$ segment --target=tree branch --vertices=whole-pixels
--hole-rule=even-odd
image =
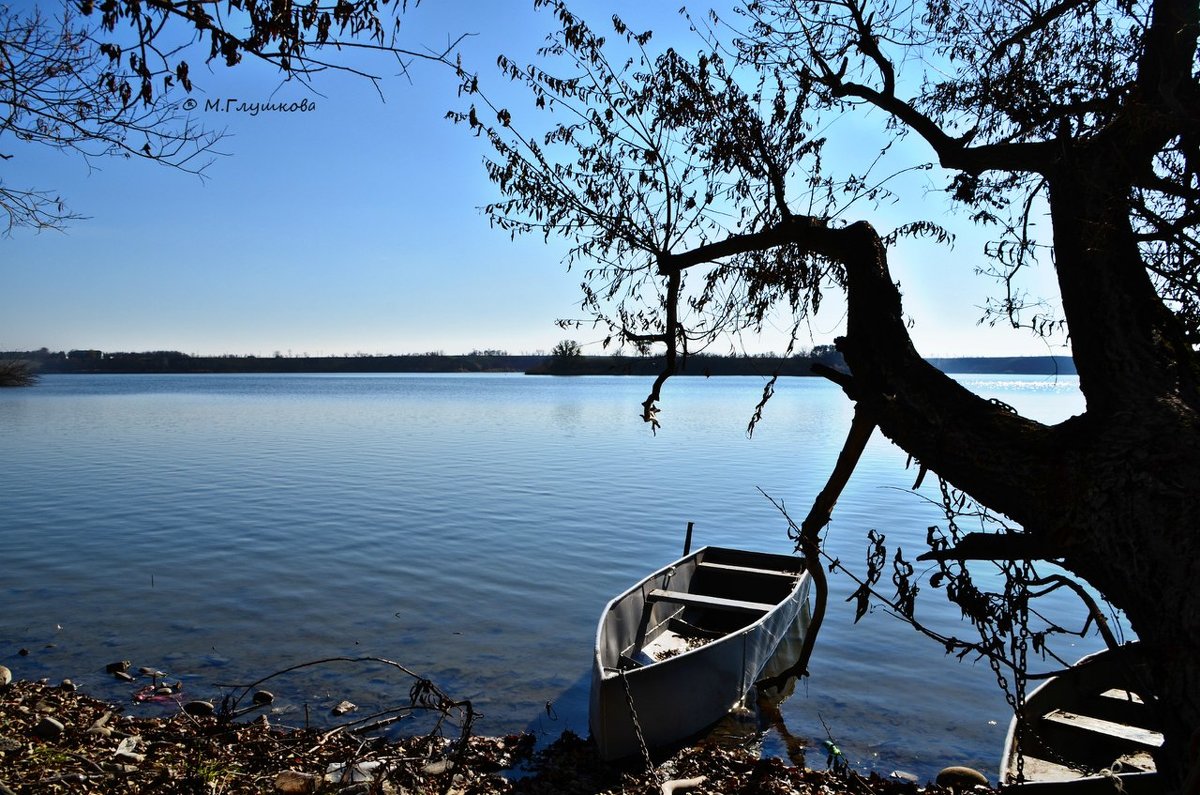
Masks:
[[[902,313],[900,294],[889,273],[884,246],[871,225],[860,222],[841,230],[847,237],[843,245],[849,254],[843,261],[847,273],[848,334],[837,343],[854,377],[854,388],[859,404],[865,404],[881,431],[919,461],[983,503],[1025,525],[1028,532],[1039,532],[1038,519],[1054,496],[1046,491],[1057,478],[1055,463],[1066,448],[1061,431],[1020,416],[1008,409],[979,397],[925,361],[913,347]]]
[[[994,61],[1002,56],[1008,48],[1020,42],[1033,34],[1045,29],[1053,22],[1067,13],[1082,7],[1094,6],[1098,0],[1060,0],[1042,13],[1034,12],[1029,22],[1019,28],[992,48],[992,52],[987,60]]]
[[[1047,173],[1059,149],[1051,142],[1003,143],[973,147],[967,146],[974,135],[973,131],[956,138],[948,135],[931,119],[908,102],[858,83],[825,79],[826,83],[836,96],[847,96],[862,99],[888,113],[918,134],[933,148],[942,166],[975,175],[991,170],[1019,172]]]
[[[1054,550],[1044,539],[1032,537],[1023,533],[967,533],[956,546],[934,550],[918,555],[918,561],[1023,560],[1042,560],[1051,559],[1061,556],[1063,550]]]
[[[805,215],[789,217],[759,232],[733,236],[680,253],[660,255],[658,261],[659,272],[665,274],[749,252],[762,251],[789,244],[799,244],[809,248],[812,253],[837,258],[841,257],[840,243],[844,238],[843,229],[831,227],[825,219]]]

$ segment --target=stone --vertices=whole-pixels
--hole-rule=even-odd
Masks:
[[[329,763],[325,777],[326,782],[344,784],[366,782],[372,782],[376,776],[376,772],[383,763],[377,760],[371,760],[348,764]]]
[[[39,722],[33,730],[36,735],[44,739],[51,740],[58,738],[63,732],[65,728],[63,723],[53,717],[45,716]]]
[[[444,773],[453,768],[453,761],[449,760],[440,760],[426,764],[421,771],[426,775],[436,776]]]
[[[60,689],[66,692],[75,692],[77,689],[77,687],[71,679],[67,678],[62,680],[60,684]]]
[[[115,674],[119,672],[123,673],[128,671],[131,666],[131,661],[127,660],[112,662],[106,665],[105,670],[111,674]]]
[[[5,666],[0,665],[0,687],[4,687],[12,683],[13,677],[11,670]]]
[[[194,716],[209,716],[215,713],[215,707],[211,702],[199,700],[186,702],[182,708],[188,714]]]
[[[358,706],[344,699],[334,707],[331,711],[333,715],[340,716],[356,710]]]
[[[971,768],[960,766],[951,766],[941,770],[934,781],[940,786],[955,789],[968,789],[978,785],[987,786],[989,782],[985,775]]]
[[[113,671],[112,675],[116,678],[123,681],[130,682],[134,681],[136,679],[132,675],[125,671],[121,671]]]
[[[288,770],[279,773],[276,777],[274,783],[275,792],[281,795],[302,795],[315,792],[320,781],[316,776],[296,771]]]
[[[263,705],[271,703],[275,700],[274,694],[269,691],[263,690],[259,690],[254,693],[252,699],[253,703],[259,705]]]

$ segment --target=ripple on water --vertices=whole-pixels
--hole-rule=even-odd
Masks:
[[[851,409],[836,387],[813,378],[783,380],[752,439],[745,428],[764,382],[757,378],[674,379],[664,392],[662,430],[654,436],[637,419],[650,379],[489,376],[382,377],[260,376],[46,377],[38,388],[0,393],[0,443],[6,475],[0,530],[5,556],[0,593],[19,609],[0,616],[0,660],[20,677],[67,676],[99,696],[126,701],[129,689],[102,673],[112,658],[165,668],[197,696],[220,696],[216,683],[246,682],[296,663],[325,657],[374,655],[402,662],[457,696],[476,699],[487,732],[586,730],[587,680],[596,619],[607,599],[679,554],[686,522],[696,521],[696,542],[788,551],[787,524],[759,489],[803,515],[841,447]],[[930,776],[941,766],[958,762],[992,769],[1002,741],[1005,705],[985,664],[957,663],[886,615],[872,612],[856,626],[843,599],[853,587],[835,577],[831,609],[812,664],[812,675],[782,707],[788,728],[819,746],[827,725],[852,762]],[[875,439],[843,497],[827,534],[827,549],[861,571],[866,531],[874,527],[913,554],[939,516],[933,505],[907,491],[915,475],[887,440]],[[364,709],[397,703],[408,691],[403,677],[353,664],[330,664],[271,681],[278,708],[293,715],[346,697]],[[1075,380],[983,379],[970,384],[1042,420],[1058,421],[1082,409]],[[958,612],[934,596],[919,605],[925,619],[955,629]]]

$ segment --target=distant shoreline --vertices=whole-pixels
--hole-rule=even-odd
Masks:
[[[665,362],[661,356],[577,356],[566,358],[542,355],[509,355],[495,353],[317,357],[194,356],[172,351],[132,353],[106,353],[99,351],[52,352],[44,350],[28,352],[0,352],[0,360],[28,361],[39,374],[233,374],[370,373],[522,373],[532,375],[618,375],[653,376],[661,372]],[[817,357],[726,356],[696,355],[681,361],[677,376],[712,376],[739,375],[804,377],[813,375],[810,368],[817,362],[837,368],[841,363],[839,355],[826,353]],[[1034,357],[968,357],[932,358],[928,361],[946,373],[967,374],[1075,375],[1076,371],[1071,357],[1038,356]]]

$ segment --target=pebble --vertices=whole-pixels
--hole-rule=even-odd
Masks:
[[[439,761],[428,763],[422,768],[422,772],[426,775],[440,775],[453,768],[453,760],[439,760]]]
[[[252,699],[253,703],[260,705],[263,705],[271,703],[275,700],[274,694],[269,691],[263,690],[259,690],[254,693]]]
[[[212,715],[215,711],[215,707],[211,702],[199,700],[186,702],[182,708],[187,714],[195,716],[207,716]]]
[[[345,700],[336,705],[331,711],[333,715],[341,716],[357,709],[357,705]]]
[[[971,768],[960,766],[954,766],[945,768],[939,772],[935,780],[938,785],[950,788],[968,788],[978,785],[987,786],[989,782],[985,775]]]
[[[75,692],[77,689],[77,687],[71,679],[67,678],[62,680],[60,684],[60,689],[66,692]]]
[[[61,735],[65,728],[63,723],[52,717],[44,716],[34,728],[34,733],[39,737],[49,740],[55,739]]]
[[[296,771],[287,770],[279,773],[276,777],[274,783],[275,791],[281,795],[302,795],[315,792],[319,782],[316,776]]]
[[[106,672],[113,674],[127,672],[131,666],[131,661],[127,660],[108,663],[105,668]]]
[[[6,686],[12,682],[13,678],[11,670],[5,666],[0,665],[0,687]]]
[[[138,672],[143,675],[150,676],[156,678],[162,678],[168,675],[164,672],[160,671],[155,668],[143,666],[138,669]]]
[[[132,675],[124,671],[118,671],[113,671],[112,674],[114,677],[120,680],[130,682],[134,681],[136,679]]]
[[[383,763],[377,760],[370,760],[346,764],[332,763],[328,765],[325,777],[325,782],[345,784],[351,783],[372,782]],[[339,791],[344,795],[345,789]]]

